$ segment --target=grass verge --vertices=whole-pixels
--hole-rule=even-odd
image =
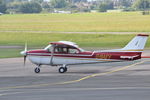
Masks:
[[[146,15],[144,16],[140,13],[142,12],[121,12],[119,13],[86,13],[66,14],[22,14],[4,15],[0,16],[0,30],[18,30],[45,31],[63,31],[68,32],[66,31],[80,32],[84,31],[85,32],[129,32],[150,32],[150,19],[149,21],[150,15]]]
[[[119,47],[123,46],[129,42],[135,35],[136,34],[73,34],[49,33],[16,33],[15,32],[13,33],[6,32],[4,33],[0,32],[0,45],[7,45],[24,46],[25,43],[27,42],[29,46],[34,47],[44,46],[48,45],[49,42],[60,41],[60,40],[71,41],[75,42],[81,46],[88,47]],[[148,43],[150,42],[149,40]]]
[[[20,53],[21,49],[2,49],[1,47],[0,52],[0,58],[8,58],[17,57],[21,57]]]
[[[24,49],[23,47],[24,47],[25,42],[27,42],[29,48],[33,48],[37,47],[42,48],[46,46],[49,42],[58,41],[62,40],[75,42],[81,47],[87,47],[94,48],[96,47],[100,49],[103,48],[120,48],[125,46],[135,35],[136,34],[70,34],[46,33],[12,33],[6,32],[4,33],[0,32],[0,45],[3,46],[22,46],[22,48],[20,49],[4,49],[0,48],[0,58],[16,57],[21,56],[20,53],[20,51]],[[150,39],[148,39],[146,46],[148,49],[150,46]]]

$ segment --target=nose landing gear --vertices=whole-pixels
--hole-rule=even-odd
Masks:
[[[34,73],[40,73],[40,65],[37,66],[39,67],[36,67],[34,71],[36,72]]]

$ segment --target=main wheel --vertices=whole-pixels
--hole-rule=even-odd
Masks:
[[[66,70],[65,67],[60,67],[59,69],[59,73],[63,73],[67,71]]]
[[[65,72],[67,72],[67,67],[63,67],[65,68]]]
[[[40,73],[40,68],[36,67],[38,68],[35,68],[35,71],[34,69],[35,73]]]

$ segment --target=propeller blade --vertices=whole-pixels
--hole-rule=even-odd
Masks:
[[[27,49],[27,43],[25,43],[25,50],[24,50],[26,53]]]
[[[24,66],[25,66],[27,54],[27,43],[25,43],[25,47],[24,51],[20,52],[22,56],[23,54],[24,57]]]
[[[26,60],[26,56],[24,56],[24,65],[25,67]]]

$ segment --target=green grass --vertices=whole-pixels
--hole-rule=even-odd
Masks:
[[[49,42],[60,41],[60,40],[71,41],[75,42],[81,46],[86,47],[121,47],[128,43],[135,35],[133,34],[74,34],[70,34],[52,33],[11,33],[3,32],[5,33],[0,32],[0,45],[8,45],[25,46],[23,45],[27,42],[29,47],[40,47],[48,45]],[[150,40],[149,39],[146,46],[148,47],[148,44],[150,44]]]
[[[150,15],[146,15],[144,16],[139,12],[122,12],[120,13],[93,13],[71,14],[24,14],[4,15],[0,16],[0,46],[24,46],[25,42],[27,42],[29,47],[29,48],[33,48],[37,47],[41,48],[45,46],[50,42],[63,40],[76,42],[81,47],[90,47],[92,48],[97,47],[101,49],[102,48],[111,48],[122,47],[128,43],[135,35],[131,34],[77,34],[61,34],[56,32],[59,31],[70,32],[68,31],[77,32],[129,32],[150,32]],[[20,49],[0,49],[0,58],[15,57],[16,57],[20,56],[19,51],[20,53]],[[150,41],[149,39],[145,47],[149,48]],[[45,31],[56,31],[53,33],[48,33],[44,32]],[[4,31],[12,31],[10,32],[2,32]],[[34,31],[43,31],[43,32],[36,32]],[[15,31],[19,31],[20,32],[15,32]],[[24,31],[28,31],[29,32],[24,32]]]
[[[150,15],[143,15],[139,12],[122,12],[120,13],[89,13],[69,14],[20,14],[8,15],[4,15],[0,16],[0,30],[23,30],[42,31],[75,31],[73,32],[82,31],[86,31],[99,32],[97,31],[106,32],[150,32]]]
[[[78,44],[81,46],[88,47],[119,47],[124,45],[134,37],[136,35],[131,35],[123,34],[125,35],[113,34],[72,34],[50,33],[32,33],[6,33],[8,32],[2,33],[1,31],[0,36],[0,45],[15,45],[17,46],[22,45],[22,46],[27,42],[29,46],[33,46],[34,47],[46,45],[50,42],[63,40],[76,42]]]
[[[42,48],[48,45],[49,42],[58,41],[63,40],[76,42],[80,47],[89,47],[94,48],[96,47],[100,49],[105,48],[120,48],[125,46],[135,35],[133,34],[97,34],[73,34],[49,33],[51,34],[47,33],[11,33],[3,32],[5,33],[0,32],[0,46],[22,46],[22,49],[0,49],[0,58],[17,57],[21,56],[20,53],[20,51],[24,49],[24,45],[26,41],[28,44],[28,48],[33,49],[39,47],[37,48]],[[149,39],[146,45],[147,49],[148,48],[150,47],[150,39]]]
[[[20,53],[21,49],[0,49],[0,58],[5,58],[16,57],[20,57],[21,56]]]

